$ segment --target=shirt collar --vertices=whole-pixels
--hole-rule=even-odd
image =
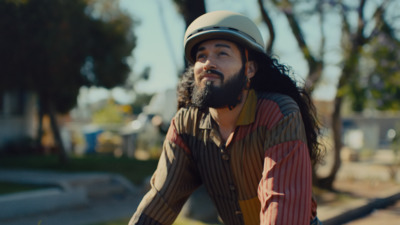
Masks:
[[[238,119],[236,123],[237,126],[242,125],[248,125],[254,122],[255,120],[256,109],[257,101],[257,96],[254,90],[252,89],[250,90],[249,90],[247,98],[243,107],[239,115]]]
[[[239,115],[238,119],[236,123],[237,126],[243,125],[247,125],[252,123],[255,121],[255,117],[257,101],[257,96],[254,90],[252,89],[248,91],[248,95],[241,111]],[[212,119],[211,114],[208,112],[204,114],[203,115],[200,122],[200,129],[212,129]]]
[[[200,126],[199,124],[200,129],[212,129],[212,119],[211,115],[208,110],[206,113],[202,114],[202,115],[200,122]]]

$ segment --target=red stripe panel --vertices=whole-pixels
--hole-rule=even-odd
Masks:
[[[299,141],[292,141],[277,145],[267,150],[265,155],[263,176],[259,184],[258,193],[261,204],[261,212],[260,217],[262,225],[279,224],[289,224],[304,225],[309,224],[311,212],[311,201],[312,197],[311,190],[312,181],[311,174],[311,165],[306,144]]]
[[[185,143],[182,139],[180,135],[178,135],[178,134],[175,127],[175,120],[174,118],[171,122],[171,124],[167,133],[166,138],[169,141],[175,144],[184,150],[186,153],[191,154],[191,152],[187,145]]]

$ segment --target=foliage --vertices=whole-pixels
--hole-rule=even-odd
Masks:
[[[341,120],[342,104],[345,99],[351,100],[353,110],[362,111],[368,101],[374,101],[380,109],[397,109],[399,104],[398,65],[398,43],[398,24],[398,1],[392,0],[379,1],[363,0],[355,1],[333,0],[257,0],[263,21],[267,25],[271,40],[267,44],[267,52],[272,52],[275,37],[274,24],[276,17],[283,15],[286,19],[289,26],[285,34],[293,36],[308,67],[308,71],[306,75],[305,88],[312,94],[316,86],[324,79],[324,75],[329,74],[329,69],[334,67],[340,71],[337,86],[337,92],[333,102],[333,110],[331,114],[331,127],[334,135],[334,166],[326,178],[318,178],[317,184],[329,189],[333,188],[333,182],[341,164],[340,153],[342,142]],[[362,50],[369,50],[369,59],[376,67],[370,67],[368,71],[360,64],[364,57]],[[187,10],[183,11],[186,0],[173,0],[179,5],[184,18],[189,17],[184,13],[191,13]],[[379,36],[384,33],[391,43],[379,44]]]
[[[66,162],[66,156],[55,117],[56,113],[66,113],[76,105],[80,87],[84,85],[92,85],[110,88],[124,83],[130,70],[127,61],[135,45],[136,40],[131,30],[133,23],[131,18],[115,7],[105,10],[109,5],[114,6],[119,1],[101,0],[96,1],[86,0],[0,0],[0,29],[2,33],[0,37],[0,60],[1,64],[0,91],[9,90],[30,90],[37,94],[39,102],[39,118],[38,141],[42,137],[42,118],[46,113],[50,116],[52,131],[59,149],[61,162]],[[111,11],[104,16],[98,9],[103,9],[103,12]],[[107,4],[111,2],[115,4]]]
[[[133,110],[133,113],[136,115],[140,114],[142,111],[144,106],[148,105],[150,101],[153,96],[153,94],[139,93],[138,92],[136,99],[133,104],[132,106]]]
[[[19,137],[21,138],[11,139],[7,140],[7,141],[0,149],[0,156],[7,155],[16,155],[14,156],[23,155],[27,155],[38,154],[41,150],[40,146],[38,146],[36,141],[29,137]]]
[[[3,194],[17,193],[18,192],[35,190],[43,187],[39,185],[17,184],[15,183],[0,182],[0,195]]]
[[[135,45],[135,38],[131,31],[132,21],[128,16],[120,12],[117,17],[107,21],[91,16],[86,9],[86,2],[82,0],[58,0],[48,1],[44,0],[12,1],[0,0],[0,28],[2,32],[0,43],[0,57],[2,65],[2,73],[0,85],[0,89],[13,89],[20,88],[33,90],[49,99],[54,104],[57,111],[66,112],[75,106],[79,88],[83,85],[90,85],[103,86],[108,88],[125,83],[129,69],[126,59],[130,54]]]
[[[340,152],[342,145],[341,118],[342,104],[345,99],[351,100],[353,111],[361,112],[365,107],[366,103],[374,101],[381,105],[381,109],[395,107],[398,87],[395,83],[389,83],[396,70],[392,65],[397,65],[398,58],[394,56],[396,50],[391,49],[393,53],[389,53],[382,43],[375,43],[383,34],[390,40],[392,47],[395,42],[395,33],[393,28],[396,24],[396,18],[390,8],[396,6],[396,1],[390,0],[379,2],[364,0],[354,2],[337,0],[317,1],[302,0],[296,1],[282,1],[272,0],[272,5],[286,17],[292,33],[309,67],[306,81],[307,89],[312,92],[324,74],[326,66],[333,66],[340,69],[339,80],[337,86],[337,92],[333,103],[334,107],[331,116],[331,127],[334,135],[334,166],[327,177],[317,179],[316,184],[331,190],[337,172],[341,165]],[[341,41],[332,45],[331,29],[337,28],[332,26],[332,18],[342,26],[337,30]],[[370,56],[367,70],[362,63],[366,55],[362,52],[368,48]],[[340,59],[335,61],[329,60],[333,48],[340,53]],[[376,90],[372,82],[377,82],[382,89]],[[314,28],[311,33],[306,27],[312,23]],[[386,97],[387,102],[385,106],[381,104]],[[317,37],[316,41],[310,41],[312,36]],[[377,66],[370,66],[372,64]]]
[[[389,99],[395,99],[396,83],[390,87],[381,83],[389,83],[397,68],[393,66],[398,60],[398,34],[396,40],[396,32],[398,32],[396,9],[400,6],[394,0],[380,1],[362,0],[353,2],[349,1],[333,0],[320,1],[300,0],[292,1],[288,0],[280,1],[276,0],[266,1],[259,0],[259,5],[265,12],[273,11],[285,16],[291,29],[291,34],[295,39],[309,68],[306,84],[311,92],[325,74],[324,69],[328,66],[340,67],[345,73],[342,82],[338,84],[338,97],[348,98],[352,103],[352,110],[359,112],[363,111],[367,102],[374,102],[381,109],[388,109],[392,107],[397,107],[395,102]],[[340,24],[336,22],[341,22],[342,29],[338,31],[342,42],[336,42],[331,38],[332,34],[331,30],[337,30],[334,26]],[[340,53],[341,61],[338,63],[329,59],[335,51]],[[366,64],[359,66],[365,56],[369,58]],[[373,90],[375,85],[380,85],[381,90]],[[369,51],[366,53],[361,55],[361,51]],[[308,28],[312,23],[313,29]],[[371,68],[372,64],[377,66]],[[365,70],[366,65],[369,70]]]
[[[118,105],[112,100],[110,98],[104,107],[97,111],[93,113],[92,119],[95,124],[99,124],[103,125],[110,124],[121,124],[123,121],[123,113],[122,108]]]
[[[365,73],[366,81],[364,81],[366,90],[365,97],[365,101],[373,102],[373,107],[382,110],[400,110],[400,67],[398,63],[400,60],[400,43],[399,41],[388,38],[388,35],[381,34],[378,37],[371,41],[370,45],[365,48],[365,65],[368,69]]]

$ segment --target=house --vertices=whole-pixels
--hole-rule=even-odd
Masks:
[[[37,113],[37,100],[35,95],[29,92],[22,90],[9,91],[0,93],[0,148],[11,141],[15,141],[22,140],[26,138],[34,138],[36,134],[37,126],[37,122],[36,117]]]
[[[396,136],[400,136],[400,113],[393,113],[374,111],[371,113],[365,113],[355,114],[347,109],[345,109],[346,112],[342,116],[342,139],[344,146],[354,150],[360,150],[364,149],[373,150],[391,148],[392,139]],[[329,129],[331,125],[331,116],[333,109],[333,101],[315,101],[315,103],[320,121],[325,129]]]
[[[367,116],[359,115],[349,116],[342,119],[343,123],[343,130],[344,144],[356,150],[361,149],[371,149],[369,150],[386,149],[391,148],[392,140],[396,135],[400,135],[400,115],[389,115],[382,113],[372,116]]]

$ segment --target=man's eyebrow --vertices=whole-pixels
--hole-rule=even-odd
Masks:
[[[200,47],[196,50],[198,51],[196,52],[201,51],[205,50],[205,47],[203,45],[202,47]]]

